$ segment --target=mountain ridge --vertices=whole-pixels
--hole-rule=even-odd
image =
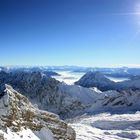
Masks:
[[[1,95],[0,102],[0,107],[1,105],[0,112],[0,127],[3,132],[0,132],[3,137],[4,140],[6,139],[6,131],[8,134],[8,131],[12,132],[16,135],[22,131],[31,130],[29,131],[33,133],[28,134],[38,138],[38,140],[61,140],[59,139],[66,140],[75,140],[75,133],[73,129],[67,125],[64,121],[60,120],[58,116],[52,113],[45,111],[38,110],[38,109],[34,107],[26,97],[20,94],[16,91],[10,86],[6,84],[6,88],[4,92],[6,94]],[[35,139],[31,136],[31,140]],[[21,138],[25,136],[23,135],[22,134]]]

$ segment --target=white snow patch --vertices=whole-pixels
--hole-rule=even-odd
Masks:
[[[36,131],[34,132],[29,129],[22,129],[21,131],[17,132],[12,132],[8,127],[7,129],[7,133],[1,130],[0,131],[0,135],[1,133],[4,137],[4,139],[9,140],[54,140],[51,132],[48,130],[47,129],[43,128],[39,131],[38,132]]]
[[[34,131],[34,135],[35,133],[36,137],[37,135],[40,140],[54,140],[52,132],[48,129],[44,127],[45,128],[43,128],[39,131]]]
[[[73,98],[78,100],[85,104],[89,104],[94,102],[96,100],[100,93],[97,92],[93,89],[95,88],[85,88],[81,86],[75,85],[73,85],[61,84],[59,87],[62,93],[66,93]]]
[[[121,82],[126,81],[131,79],[127,78],[120,78],[108,76],[105,77],[112,81],[117,82]]]

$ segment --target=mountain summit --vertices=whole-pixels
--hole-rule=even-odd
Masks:
[[[114,82],[110,80],[104,75],[100,72],[95,72],[89,71],[91,72],[87,72],[79,81],[75,82],[76,85],[79,85],[85,87],[96,87],[103,91],[106,90],[110,89],[111,86],[113,86]]]

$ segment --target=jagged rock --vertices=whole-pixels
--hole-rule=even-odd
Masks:
[[[66,140],[75,140],[75,133],[73,129],[67,125],[64,121],[60,120],[58,116],[52,113],[44,111],[42,111],[34,107],[26,97],[20,94],[11,87],[12,86],[6,85],[5,93],[0,99],[0,126],[1,130],[6,133],[8,130],[6,129],[10,129],[12,132],[17,133],[23,130],[23,129],[27,130],[28,129],[32,131],[40,140]],[[0,137],[4,138],[4,137],[0,131]],[[46,136],[43,135],[47,134],[46,135]],[[49,139],[47,138],[48,136],[49,138]]]

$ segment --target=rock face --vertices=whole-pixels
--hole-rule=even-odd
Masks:
[[[87,88],[92,87],[96,87],[101,90],[103,91],[108,90],[116,83],[112,81],[105,77],[102,73],[98,72],[88,72],[78,81],[74,83],[77,85],[79,85],[85,87],[89,87]]]
[[[52,113],[44,111],[39,110],[32,105],[26,97],[20,94],[16,91],[10,86],[6,84],[6,88],[5,91],[0,94],[0,139],[6,140],[6,132],[7,134],[9,131],[13,133],[18,133],[24,130],[29,130],[39,139],[32,138],[30,133],[30,139],[33,140],[75,140],[75,133],[73,129],[67,125],[64,121],[60,120],[58,116]],[[24,134],[20,136],[24,138]]]

